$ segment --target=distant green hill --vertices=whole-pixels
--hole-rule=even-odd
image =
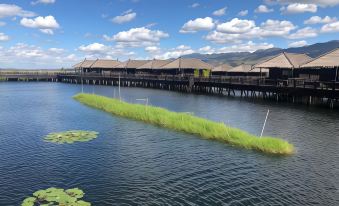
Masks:
[[[236,52],[230,53],[208,54],[202,54],[196,53],[184,56],[184,57],[189,58],[197,58],[214,65],[218,65],[220,64],[227,63],[233,66],[236,66],[243,63],[248,64],[254,64],[278,54],[282,52],[297,53],[304,53],[308,55],[313,58],[328,52],[335,49],[335,48],[339,48],[339,40],[334,40],[328,42],[322,43],[318,43],[311,45],[295,48],[282,49],[280,48],[274,48],[263,50],[258,50],[252,53],[248,52]]]

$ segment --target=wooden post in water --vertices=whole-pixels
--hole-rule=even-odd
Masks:
[[[81,76],[81,81],[82,89],[82,93],[84,93],[83,82],[83,78]]]
[[[120,83],[120,73],[119,76],[119,98],[121,102],[121,96]]]
[[[268,109],[264,123],[261,133],[260,138],[262,137],[265,127],[269,113],[269,109]]]

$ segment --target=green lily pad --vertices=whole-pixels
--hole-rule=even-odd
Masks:
[[[47,135],[44,139],[46,141],[59,144],[65,144],[63,143],[71,144],[75,142],[86,142],[94,139],[97,138],[98,132],[92,131],[72,130],[70,131],[61,132],[55,133],[51,133]]]
[[[35,202],[37,199],[34,197],[29,197],[23,200],[25,201],[22,202],[22,206],[34,206]]]
[[[79,199],[83,197],[85,193],[80,189],[78,188],[68,189],[66,190],[52,187],[44,190],[39,190],[33,193],[33,195],[34,196],[25,198],[22,203],[21,206],[91,206],[91,203]]]

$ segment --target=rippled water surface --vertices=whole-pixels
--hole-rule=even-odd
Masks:
[[[271,111],[265,131],[265,135],[279,136],[296,145],[297,153],[290,157],[276,157],[236,148],[216,142],[200,139],[194,136],[168,130],[114,116],[85,106],[73,100],[72,96],[81,91],[81,86],[56,83],[10,83],[0,83],[0,206],[18,206],[24,198],[37,190],[52,187],[69,188],[78,187],[84,190],[86,194],[84,199],[95,205],[330,205],[339,206],[339,112],[329,110],[246,100],[235,98],[185,94],[165,91],[136,88],[121,88],[122,97],[125,101],[136,102],[140,98],[149,98],[151,104],[182,112],[193,112],[199,116],[227,123],[255,134],[260,133],[267,109]],[[59,145],[42,141],[43,137],[49,133],[75,129],[99,131],[98,138],[89,142],[66,145]],[[106,86],[86,86],[85,91],[113,97],[118,95],[118,88]]]

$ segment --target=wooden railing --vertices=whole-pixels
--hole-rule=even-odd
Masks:
[[[331,81],[317,81],[300,78],[295,78],[286,80],[278,79],[273,79],[258,77],[247,77],[221,76],[199,77],[195,77],[192,75],[165,75],[143,74],[116,74],[112,73],[108,74],[90,73],[82,73],[84,74],[76,73],[70,73],[66,74],[58,74],[61,76],[72,76],[75,78],[112,78],[116,79],[120,77],[123,80],[127,80],[154,81],[175,81],[188,82],[192,80],[196,83],[205,83],[211,85],[224,84],[241,85],[266,86],[277,87],[300,88],[310,89],[331,90],[339,90],[339,82]]]

